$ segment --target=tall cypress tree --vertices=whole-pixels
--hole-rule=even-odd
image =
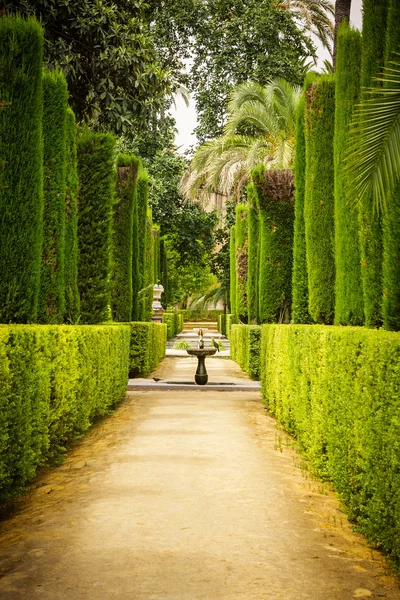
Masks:
[[[360,218],[361,268],[363,289],[365,325],[369,327],[374,327],[382,325],[382,217],[372,209],[372,196],[361,203],[359,212]],[[379,85],[374,79],[382,68],[384,64],[385,50],[385,38],[387,22],[387,10],[388,0],[363,0],[362,46],[361,77],[361,86],[369,87]]]
[[[119,155],[117,161],[117,169],[116,192],[113,210],[113,236],[111,304],[113,321],[130,321],[132,312],[132,268],[134,211],[136,199],[136,193],[137,173],[140,161],[133,155]]]
[[[311,74],[307,78],[305,83],[307,102],[305,128],[306,150],[306,171],[304,211],[308,277],[309,311],[312,318],[319,323],[332,324],[334,319],[334,295],[335,277],[334,238],[334,174],[333,149],[335,98],[335,88],[333,76],[322,76],[315,80],[315,75]]]
[[[236,280],[237,276],[236,267],[236,254],[235,231],[235,225],[232,225],[230,232],[230,311],[234,318],[237,319],[237,291]]]
[[[336,273],[335,288],[335,323],[343,325],[362,325],[364,321],[363,292],[362,292],[358,213],[357,209],[349,204],[346,192],[346,186],[344,170],[345,153],[349,129],[354,107],[359,98],[360,86],[361,46],[361,36],[359,32],[350,28],[345,20],[338,30],[335,81],[335,125],[334,148],[335,186],[335,260]]]
[[[68,93],[66,81],[61,71],[45,71],[43,77],[43,137],[44,159],[44,196],[42,260],[38,320],[43,323],[61,323],[64,317],[65,309],[65,289],[64,268],[65,246],[65,203],[66,181],[66,126]]]
[[[248,319],[247,286],[248,268],[248,206],[243,204],[236,205],[235,247],[236,273],[236,292],[237,314],[240,321],[246,323]]]
[[[296,127],[295,155],[294,172],[295,198],[295,210],[293,256],[292,291],[292,321],[295,323],[308,323],[312,322],[308,308],[308,281],[304,211],[305,182],[306,172],[306,150],[304,126],[305,112],[305,94],[302,95],[298,108]]]
[[[247,289],[248,319],[248,323],[257,323],[258,319],[258,295],[259,273],[259,217],[257,205],[257,194],[254,185],[251,181],[247,187],[248,209],[248,266]]]
[[[72,323],[78,322],[80,314],[80,303],[78,285],[78,255],[77,222],[77,205],[78,183],[76,142],[76,125],[74,112],[68,107],[66,121],[66,184],[65,207],[65,261],[64,266],[65,288],[65,318],[67,322]]]
[[[144,291],[147,279],[146,268],[146,251],[149,251],[149,245],[150,240],[147,239],[149,233],[148,222],[148,189],[149,183],[148,174],[141,164],[138,172],[137,189],[137,220],[138,226],[137,230],[138,240],[138,280],[133,282],[134,291],[136,288],[139,300],[138,307],[138,319],[143,320],[147,320],[146,316],[147,312],[146,303],[146,291]]]
[[[0,112],[0,162],[2,166],[0,181],[0,323],[27,323],[36,321],[40,281],[40,266],[42,242],[43,199],[42,84],[43,30],[35,19],[24,20],[18,17],[3,16],[0,20],[0,85],[1,101],[6,103]]]

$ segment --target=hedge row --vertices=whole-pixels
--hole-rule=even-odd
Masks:
[[[0,498],[4,499],[20,490],[35,474],[37,467],[60,457],[68,446],[87,430],[96,417],[106,414],[125,395],[128,371],[129,345],[129,328],[125,326],[69,326],[1,325],[0,330],[0,376],[2,383],[0,390]]]
[[[230,334],[231,358],[236,361],[243,370],[247,372],[252,379],[259,379],[260,373],[260,353],[261,335],[262,327],[257,325],[232,325]]]
[[[236,234],[235,232],[236,228],[234,224],[230,231],[230,314],[237,316],[237,282],[236,259],[236,241],[235,243]]]
[[[258,292],[260,251],[259,236],[259,215],[257,205],[257,194],[253,183],[249,183],[247,187],[248,209],[248,264],[247,287],[248,322],[256,323],[258,319]]]
[[[154,369],[161,360],[165,357],[167,336],[167,326],[164,324],[149,322],[133,322],[129,324],[131,331],[131,336],[129,362],[129,376],[134,377],[145,376]]]
[[[236,308],[238,317],[241,322],[247,323],[248,317],[247,287],[248,269],[248,206],[244,204],[238,204],[236,208],[235,235],[235,252],[236,274]]]
[[[163,321],[167,326],[167,339],[171,339],[183,330],[184,318],[183,314],[173,309],[174,310],[168,310],[164,313],[163,317]]]
[[[224,314],[224,311],[221,309],[203,310],[197,309],[193,310],[189,309],[181,309],[180,311],[184,317],[184,321],[190,322],[203,321],[217,321],[219,316]]]
[[[299,448],[309,460],[314,471],[321,477],[331,480],[347,507],[350,519],[355,520],[363,533],[391,556],[399,568],[400,566],[400,334],[359,328],[293,325],[289,326],[270,325],[262,327],[261,362],[263,397],[268,407],[280,423],[297,438]]]
[[[225,336],[227,335],[227,315],[228,314],[224,313],[217,316],[218,328],[219,333],[220,333]]]

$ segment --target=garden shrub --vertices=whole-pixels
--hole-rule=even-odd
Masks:
[[[18,492],[35,474],[37,467],[62,456],[68,446],[83,434],[96,418],[107,413],[125,396],[128,372],[129,348],[129,328],[125,326],[69,326],[1,325],[0,330],[0,370],[2,381],[0,396],[0,496],[2,500]]]
[[[260,263],[259,286],[259,322],[288,322],[290,314],[292,283],[293,237],[294,208],[293,195],[293,175],[291,170],[268,170],[262,165],[252,171],[252,179],[257,192],[257,199],[260,218]]]
[[[209,309],[211,310],[206,309],[202,310],[203,309],[181,309],[180,313],[181,312],[184,318],[184,321],[190,322],[203,321],[208,321],[213,322],[217,321],[219,316],[224,314],[224,311],[221,309]]]
[[[335,259],[334,254],[334,176],[333,147],[335,104],[335,84],[332,76],[322,76],[316,79],[314,73],[307,75],[305,86],[306,96],[305,138],[306,142],[306,173],[304,210],[308,277],[309,311],[313,320],[319,323],[333,324],[334,316]]]
[[[298,108],[296,123],[295,158],[294,164],[295,208],[293,251],[292,292],[292,322],[297,323],[309,323],[312,321],[308,307],[308,274],[307,269],[306,246],[304,211],[305,189],[306,163],[306,151],[304,125],[305,111],[305,94],[302,94]]]
[[[368,197],[359,206],[359,221],[361,248],[361,268],[363,291],[365,325],[369,327],[379,327],[382,323],[382,263],[383,259],[382,236],[382,218],[372,209],[372,197]],[[378,75],[384,64],[385,50],[385,36],[387,24],[387,12],[388,4],[387,0],[363,0],[362,46],[361,73],[360,84],[364,87],[381,86],[373,79]]]
[[[136,184],[139,161],[134,155],[119,155],[117,161],[117,174],[116,191],[113,214],[113,234],[111,300],[112,316],[114,321],[124,322],[130,321],[132,313],[132,247],[134,216],[134,211],[136,199]]]
[[[66,183],[65,206],[65,249],[64,256],[65,316],[65,321],[69,323],[77,323],[80,316],[80,302],[78,286],[78,244],[77,221],[77,206],[78,184],[76,140],[76,123],[74,114],[72,110],[68,107],[66,118]]]
[[[296,437],[300,449],[310,462],[311,469],[321,477],[331,480],[347,507],[350,519],[356,521],[360,530],[380,548],[389,553],[399,568],[400,562],[400,466],[399,450],[400,430],[400,334],[396,333],[349,327],[304,326],[298,325],[287,326],[267,325],[262,328],[261,363],[263,397],[271,412],[284,427]]]
[[[231,328],[233,324],[238,324],[238,320],[236,315],[228,314],[226,316],[226,335],[229,340],[230,338],[231,332]]]
[[[66,182],[66,126],[68,93],[66,81],[61,71],[44,71],[43,78],[43,185],[44,208],[43,215],[43,239],[41,273],[38,312],[38,321],[42,323],[59,323],[63,322],[65,310],[65,291],[64,268],[65,242],[65,204]]]
[[[78,160],[79,192],[78,247],[79,251],[78,282],[81,305],[81,322],[86,323],[97,323],[109,320],[110,316],[109,310],[111,299],[110,272],[111,266],[112,211],[115,182],[114,156],[116,142],[114,137],[109,134],[94,133],[87,130],[77,140]]]
[[[248,266],[248,206],[240,203],[236,208],[235,237],[235,250],[236,272],[236,308],[238,317],[240,321],[246,323],[248,318],[247,288]]]
[[[224,312],[223,314],[219,314],[217,317],[218,323],[218,330],[222,335],[226,336],[227,332],[226,331],[226,326],[227,316]]]
[[[139,304],[140,320],[145,321],[151,321],[153,312],[152,306],[153,300],[154,272],[154,240],[152,232],[153,228],[152,217],[152,212],[150,208],[147,211],[146,228],[144,264],[144,287],[140,292],[140,302]]]
[[[165,357],[167,336],[167,325],[158,323],[148,322],[134,322],[129,323],[131,331],[129,368],[129,377],[143,377],[153,370],[161,360]]]
[[[40,283],[40,268],[42,241],[43,200],[42,83],[43,30],[36,20],[3,15],[0,20],[0,79],[1,101],[7,103],[0,109],[0,162],[2,166],[0,177],[1,194],[0,203],[0,321],[4,323],[23,323],[36,321]]]
[[[149,245],[151,241],[149,238],[148,215],[148,191],[149,181],[147,172],[141,164],[138,171],[137,188],[137,216],[138,256],[138,281],[136,285],[139,300],[138,307],[140,320],[148,320],[145,318],[146,308],[146,292],[144,289],[149,278],[146,269],[148,267],[149,253]]]
[[[243,370],[247,372],[252,379],[259,379],[260,373],[260,357],[261,335],[262,327],[257,325],[233,325],[231,328],[230,342],[231,346],[231,358],[236,361]]]
[[[259,216],[257,206],[257,194],[253,183],[249,183],[247,187],[248,209],[248,265],[247,288],[248,322],[256,323],[258,319],[258,299],[259,277]]]
[[[172,338],[182,331],[183,327],[183,315],[177,311],[174,307],[168,307],[163,316],[163,321],[167,326],[167,340]]]
[[[235,224],[230,229],[230,311],[233,316],[237,319],[237,283],[236,260]]]
[[[348,134],[354,107],[359,100],[361,55],[361,36],[359,31],[351,29],[345,20],[338,29],[336,66],[335,77],[335,123],[334,146],[335,194],[334,214],[335,226],[335,323],[345,325],[363,325],[364,321],[363,295],[361,277],[361,265],[359,237],[358,208],[350,204],[346,191],[346,183],[344,169]]]

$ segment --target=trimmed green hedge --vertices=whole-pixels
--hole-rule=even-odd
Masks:
[[[232,325],[230,337],[231,353],[231,358],[236,361],[243,370],[247,372],[252,379],[259,379],[260,373],[260,356],[261,334],[262,330],[261,326],[255,325]]]
[[[171,339],[183,330],[184,326],[184,316],[183,311],[178,311],[174,309],[167,309],[163,316],[163,321],[167,326],[167,339]]]
[[[130,351],[129,360],[129,377],[143,377],[153,370],[161,360],[165,357],[167,336],[167,326],[164,324],[149,322],[133,322],[129,324],[131,331]]]
[[[37,467],[60,457],[70,445],[86,431],[97,417],[105,415],[125,396],[128,373],[129,347],[129,327],[119,325],[107,326],[4,326],[0,327],[0,372],[2,384],[0,390],[0,498],[3,499],[18,492],[35,474]]]
[[[222,335],[226,336],[227,332],[226,330],[227,320],[227,315],[223,313],[224,314],[220,314],[217,316],[218,326],[218,330]]]
[[[227,314],[226,317],[226,335],[229,340],[230,338],[232,325],[234,324],[238,324],[238,320],[236,315],[231,314]]]
[[[115,182],[115,170],[114,166],[116,141],[113,135],[94,133],[87,130],[77,138],[78,160],[79,192],[78,246],[79,250],[78,281],[81,304],[81,319],[83,323],[97,323],[109,320],[110,316],[111,288],[110,276],[111,262],[112,222],[112,211]]]
[[[76,127],[75,116],[72,110],[68,107],[66,119],[66,184],[65,207],[65,248],[64,267],[65,289],[65,321],[69,323],[74,323],[78,322],[80,315],[80,302],[78,286],[78,256],[77,209],[78,182],[77,163],[76,136]]]
[[[112,260],[112,278],[111,299],[112,317],[114,321],[125,322],[131,320],[133,295],[132,286],[132,242],[133,236],[134,216],[137,173],[139,165],[139,159],[132,155],[119,155],[117,161],[117,170],[116,193],[113,210],[113,237]]]
[[[316,79],[315,74],[311,73],[306,78],[305,88],[307,100],[305,126],[306,152],[306,174],[304,211],[308,277],[309,311],[313,321],[332,325],[334,318],[335,259],[334,254],[334,177],[333,144],[335,108],[335,84],[332,76],[321,76]]]
[[[230,232],[230,304],[229,302],[231,315],[237,316],[237,281],[236,258],[235,225],[232,225]]]
[[[43,198],[42,88],[43,31],[36,19],[24,19],[3,15],[0,20],[0,78],[1,102],[10,103],[0,109],[0,162],[1,168],[0,185],[1,189],[0,204],[0,321],[4,323],[14,322],[21,323],[36,321],[40,279],[40,269],[42,238]]]
[[[144,289],[141,291],[139,308],[140,314],[140,320],[145,321],[151,321],[153,312],[152,306],[153,300],[154,272],[154,263],[155,241],[153,235],[152,211],[148,207],[146,222],[146,230],[144,264]]]
[[[190,322],[203,321],[207,321],[214,322],[218,320],[218,316],[224,314],[224,311],[221,309],[202,310],[198,309],[190,310],[192,309],[181,309],[180,313],[182,313],[184,317],[184,321]]]
[[[68,93],[66,80],[61,71],[44,71],[43,78],[43,157],[44,162],[43,173],[44,198],[42,259],[38,313],[38,321],[46,324],[63,322],[65,310],[65,291],[64,268],[65,244],[65,204],[66,182],[66,126]]]
[[[237,314],[240,321],[246,323],[248,319],[247,285],[248,271],[248,206],[244,204],[238,204],[236,208],[235,237],[235,251],[236,273],[236,298]]]
[[[253,183],[249,183],[247,187],[248,209],[248,267],[247,288],[248,322],[256,323],[258,319],[259,263],[259,255],[260,251],[259,236],[259,216],[257,206],[257,193]]]
[[[142,165],[140,165],[137,182],[137,219],[138,227],[137,231],[138,241],[138,281],[136,285],[139,295],[138,300],[139,319],[143,321],[148,319],[145,318],[146,312],[146,291],[143,291],[146,286],[149,276],[147,269],[149,265],[149,244],[151,241],[149,238],[148,213],[148,191],[149,181],[147,172]]]
[[[359,328],[291,325],[287,326],[268,325],[262,328],[261,363],[263,396],[267,406],[285,428],[297,438],[299,448],[309,460],[313,470],[322,478],[330,479],[348,508],[350,519],[356,520],[361,531],[392,557],[399,568],[400,561],[400,334]]]

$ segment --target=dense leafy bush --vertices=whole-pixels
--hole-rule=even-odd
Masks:
[[[240,203],[236,208],[235,237],[235,251],[236,273],[236,298],[237,314],[240,321],[246,323],[248,319],[247,285],[248,271],[248,206]]]
[[[78,279],[81,307],[81,320],[85,323],[97,323],[108,320],[110,316],[109,311],[111,297],[110,274],[111,262],[112,210],[115,181],[114,156],[115,150],[115,138],[109,134],[102,134],[86,131],[77,139],[78,158],[79,192],[78,244],[79,252]]]
[[[2,382],[0,393],[0,498],[4,499],[11,494],[19,491],[34,475],[37,467],[59,457],[71,443],[85,432],[96,417],[106,414],[124,397],[127,383],[129,351],[129,328],[125,326],[0,326],[0,370]]]
[[[78,179],[77,168],[76,133],[76,126],[75,117],[73,111],[68,108],[66,119],[66,184],[65,207],[65,248],[64,267],[65,289],[65,320],[69,323],[75,323],[79,320],[80,314],[80,302],[78,286],[78,259],[77,214]]]
[[[64,268],[65,244],[65,204],[66,182],[66,126],[68,93],[66,81],[61,71],[45,71],[43,75],[43,177],[44,195],[42,259],[38,313],[38,320],[42,323],[62,323],[65,311],[65,291]]]
[[[133,322],[129,323],[131,331],[129,367],[129,376],[134,377],[145,376],[156,367],[159,362],[164,358],[166,349],[167,333],[167,325],[150,322]]]
[[[260,355],[261,335],[262,327],[255,325],[233,325],[231,328],[230,342],[231,346],[231,358],[237,362],[241,368],[247,372],[252,379],[258,379],[260,375]]]
[[[0,224],[0,321],[24,323],[36,321],[40,279],[40,267],[42,240],[43,199],[42,94],[42,74],[43,30],[34,19],[25,20],[18,18],[3,16],[0,20],[0,77],[1,101],[8,103],[0,111],[0,162],[3,168],[1,173]]]
[[[248,208],[248,264],[247,287],[248,322],[257,322],[258,318],[258,303],[259,281],[259,255],[260,251],[259,236],[259,217],[257,205],[257,194],[253,183],[250,183],[247,188]]]
[[[117,174],[116,193],[113,212],[113,243],[111,300],[112,316],[114,321],[125,322],[131,320],[132,310],[132,260],[134,213],[136,198],[136,191],[137,173],[140,161],[133,155],[119,155],[117,161]]]
[[[333,145],[335,105],[335,88],[333,76],[322,76],[315,80],[315,74],[310,74],[306,80],[306,94],[307,100],[305,126],[306,152],[306,173],[304,210],[307,259],[309,306],[309,312],[314,321],[327,324],[333,323],[334,313],[335,262],[334,251],[334,178]]]
[[[299,446],[318,475],[331,480],[348,508],[350,518],[356,520],[361,530],[381,548],[388,552],[400,567],[400,487],[399,450],[400,428],[400,334],[356,328],[293,325],[289,327],[271,325],[262,328],[261,362],[263,397],[270,410],[289,432],[296,436]]]
[[[361,58],[361,36],[359,32],[351,29],[346,20],[338,30],[335,82],[335,123],[334,146],[335,194],[334,214],[335,224],[335,267],[336,271],[335,286],[335,323],[345,325],[362,325],[364,321],[364,316],[359,237],[358,211],[356,206],[349,203],[346,191],[346,184],[344,171],[345,155],[349,129],[354,107],[358,100],[359,94]]]

